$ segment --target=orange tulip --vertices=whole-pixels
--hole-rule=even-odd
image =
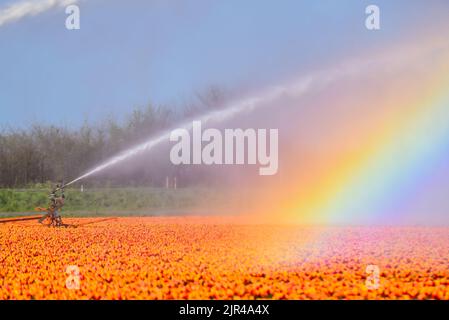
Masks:
[[[343,228],[321,229],[304,227],[257,225],[242,223],[237,219],[213,217],[189,217],[169,218],[147,217],[149,218],[81,219],[64,219],[67,223],[76,224],[79,228],[46,228],[31,221],[0,224],[0,299],[449,299],[449,270],[447,266],[449,254],[448,228]],[[379,275],[370,274],[367,270],[378,270]],[[370,265],[378,268],[366,269]]]

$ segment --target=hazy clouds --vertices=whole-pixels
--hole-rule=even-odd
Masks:
[[[30,16],[34,16],[52,9],[52,8],[59,7],[67,6],[78,2],[78,0],[30,0],[28,1],[17,1],[10,4],[6,6],[0,7],[0,27],[4,25],[18,21],[26,17]]]

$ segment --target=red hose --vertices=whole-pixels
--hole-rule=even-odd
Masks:
[[[12,218],[4,218],[0,219],[0,224],[3,223],[14,222],[19,221],[36,220],[42,217],[42,215],[36,215],[32,216],[24,216]]]

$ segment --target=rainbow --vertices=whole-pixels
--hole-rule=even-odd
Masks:
[[[402,91],[403,101],[399,107],[395,104],[397,112],[385,113],[380,124],[373,131],[364,133],[363,146],[352,151],[340,154],[329,160],[332,165],[315,175],[296,189],[296,196],[287,200],[282,209],[288,216],[302,222],[312,221],[323,224],[350,224],[405,223],[414,200],[421,191],[423,185],[430,183],[437,183],[438,171],[449,159],[449,71],[446,60],[444,66],[432,77],[432,81],[420,86],[415,93]]]

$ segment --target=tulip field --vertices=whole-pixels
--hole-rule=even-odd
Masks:
[[[205,217],[121,217],[117,218],[77,218],[63,219],[71,226],[66,228],[51,228],[40,225],[35,221],[14,221],[0,224],[0,299],[449,299],[449,228],[399,227],[338,227],[334,228],[260,224],[235,218]]]

